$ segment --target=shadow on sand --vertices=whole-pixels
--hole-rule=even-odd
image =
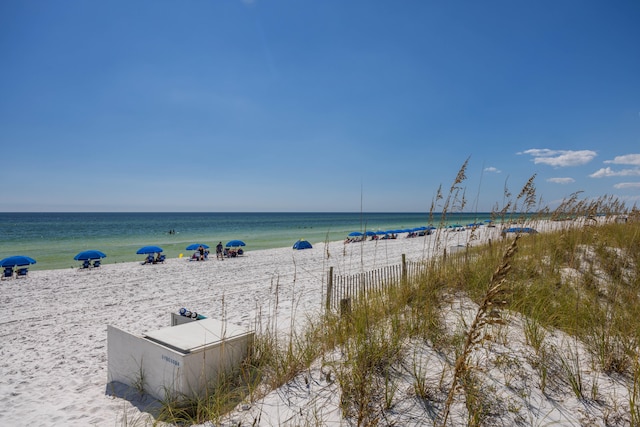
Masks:
[[[123,383],[115,381],[112,381],[106,385],[105,395],[121,398],[127,400],[141,412],[145,412],[156,418],[160,412],[162,405],[160,401],[145,393],[141,393],[137,390]]]

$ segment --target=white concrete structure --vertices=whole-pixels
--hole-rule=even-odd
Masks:
[[[174,315],[172,319],[172,326],[138,336],[126,332],[113,326],[108,325],[108,382],[121,382],[149,394],[158,399],[180,396],[195,396],[203,392],[207,385],[214,385],[220,375],[237,367],[246,356],[253,341],[254,333],[213,319],[191,320],[187,318],[180,319]]]

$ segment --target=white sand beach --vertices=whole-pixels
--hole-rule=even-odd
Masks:
[[[112,395],[107,386],[107,324],[138,334],[169,326],[170,314],[184,307],[209,317],[252,329],[259,319],[263,325],[276,320],[285,332],[292,316],[302,319],[323,309],[327,270],[332,266],[336,274],[349,274],[400,263],[402,254],[409,260],[419,260],[441,252],[444,247],[467,244],[471,231],[441,232],[439,248],[434,247],[435,235],[408,239],[368,241],[361,243],[313,242],[313,249],[298,251],[288,248],[253,251],[249,248],[244,256],[220,261],[213,258],[204,262],[191,262],[185,259],[168,259],[164,264],[142,265],[138,262],[104,265],[100,268],[87,270],[71,269],[30,272],[28,278],[3,281],[0,317],[1,346],[0,351],[0,424],[40,426],[103,426],[136,425],[146,416],[135,403]],[[319,368],[307,373],[318,377],[312,381],[313,387],[299,388],[295,379],[288,387],[289,397],[283,398],[284,389],[269,395],[258,404],[231,414],[230,420],[250,425],[261,414],[259,425],[294,425],[299,422],[293,414],[301,414],[305,405],[324,406],[326,424],[340,425],[334,389],[322,383]],[[569,396],[564,400],[558,395],[554,408],[539,403],[531,420],[546,423],[551,421],[566,425],[580,425],[586,415],[579,402]],[[491,238],[499,238],[499,228],[480,227],[470,244],[480,244]],[[600,377],[600,390],[608,390],[617,397],[625,395],[626,388]],[[466,303],[452,308],[452,312],[474,309]],[[524,341],[514,328],[513,346]],[[591,425],[604,425],[604,421],[595,414]],[[407,407],[404,414],[413,414],[417,409]],[[439,366],[433,374],[438,376],[442,370]],[[408,421],[399,425],[422,424]],[[430,350],[424,349],[426,358]]]

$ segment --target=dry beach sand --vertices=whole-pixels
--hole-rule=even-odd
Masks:
[[[362,243],[314,242],[314,249],[298,251],[287,248],[251,251],[250,246],[242,258],[193,262],[184,259],[168,259],[164,264],[142,265],[138,262],[105,265],[91,270],[68,269],[30,272],[28,278],[3,281],[0,309],[0,425],[100,426],[141,425],[146,415],[137,403],[113,396],[107,383],[107,324],[138,334],[169,326],[171,313],[184,307],[207,316],[252,329],[258,320],[263,324],[276,321],[286,330],[292,316],[302,319],[322,310],[328,268],[332,266],[336,274],[350,274],[400,263],[402,254],[414,262],[442,252],[442,248],[467,244],[471,231],[441,232],[437,248],[435,236],[390,240],[368,241]],[[335,384],[324,383],[321,367],[312,367],[307,373],[252,405],[240,408],[229,416],[228,422],[256,425],[314,425],[311,420],[323,420],[317,425],[342,425]],[[590,418],[591,425],[604,425],[601,412],[590,413],[574,398],[558,393],[552,405],[544,396],[532,392],[523,425],[580,425]],[[424,409],[417,410],[409,394],[398,410],[397,425],[425,425]],[[600,376],[599,388],[624,402],[627,388]],[[499,228],[480,227],[471,243],[475,245],[499,236]],[[474,307],[470,302],[462,300],[451,305],[452,322],[466,312],[473,313]],[[514,321],[508,332],[514,335],[510,347],[525,344],[518,330],[518,321]],[[489,359],[507,350],[503,347],[482,352],[482,358]],[[431,358],[433,351],[421,343],[422,347],[419,357]],[[442,367],[437,365],[433,371],[435,376],[441,375]],[[555,333],[559,347],[566,338]]]

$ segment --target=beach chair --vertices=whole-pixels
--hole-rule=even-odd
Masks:
[[[90,266],[90,261],[88,260],[84,260],[82,265],[81,268],[81,269],[85,269],[90,268],[91,264]]]
[[[23,268],[19,268],[16,273],[16,278],[27,278],[28,268],[24,267]]]
[[[150,264],[154,263],[154,258],[153,254],[149,254],[145,260],[142,264]]]
[[[9,279],[13,278],[13,268],[11,267],[5,267],[2,276],[2,280]]]
[[[96,259],[95,261],[94,259],[93,266],[94,268],[99,267],[100,267],[101,263],[102,262],[98,259]]]
[[[155,263],[164,263],[165,259],[166,258],[164,254],[161,255],[160,254],[154,262]]]

